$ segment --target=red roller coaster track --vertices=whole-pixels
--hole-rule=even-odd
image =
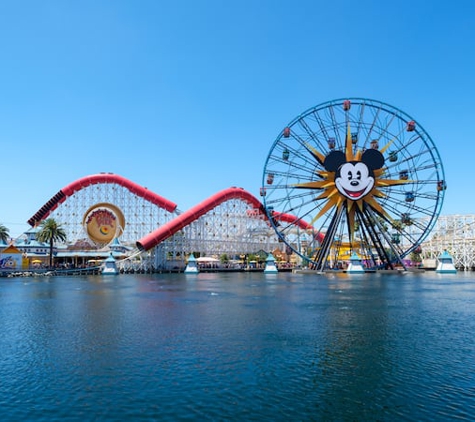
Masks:
[[[81,178],[71,183],[62,189],[56,194],[27,221],[29,225],[34,226],[42,220],[48,217],[50,213],[56,209],[58,205],[65,201],[67,197],[71,196],[76,192],[91,185],[107,183],[113,184],[117,184],[126,188],[132,193],[149,201],[170,212],[172,212],[176,209],[177,205],[171,201],[162,197],[139,185],[121,176],[110,173],[101,173]]]
[[[144,251],[152,248],[173,235],[183,228],[202,216],[225,201],[232,199],[241,199],[249,204],[263,216],[266,216],[262,203],[253,195],[241,188],[231,187],[217,193],[170,221],[136,242],[138,249]],[[292,215],[274,212],[272,217],[279,221],[286,222],[294,225],[306,230],[312,229],[312,226]]]
[[[241,188],[232,187],[219,192],[188,210],[141,239],[136,244],[140,250],[148,250],[152,248],[202,216],[217,206],[226,201],[232,199],[240,199],[248,203],[264,215],[263,205],[258,199],[248,192]]]
[[[259,214],[267,218],[262,203],[253,195],[241,188],[236,188],[232,187],[221,191],[217,193],[165,224],[136,242],[138,250],[147,251],[172,236],[184,227],[196,220],[222,203],[231,199],[240,199],[246,202],[259,212]],[[304,221],[298,219],[293,215],[274,212],[272,217],[276,220],[292,224],[304,230],[311,230],[312,226]],[[319,240],[323,236],[318,235]]]
[[[243,200],[257,210],[257,214],[267,218],[263,205],[257,198],[242,188],[230,187],[217,193],[178,216],[136,242],[138,249],[142,251],[149,250],[176,233],[214,208],[226,201],[233,199]],[[107,183],[114,183],[126,188],[132,193],[170,212],[176,211],[176,204],[121,176],[110,173],[101,173],[81,178],[71,183],[62,189],[55,195],[28,220],[29,225],[33,226],[48,217],[59,205],[76,192],[91,185]],[[297,219],[294,215],[273,212],[273,218],[277,221],[292,224],[304,230],[312,230],[312,226],[304,221]],[[321,241],[323,237],[319,232],[316,237]]]

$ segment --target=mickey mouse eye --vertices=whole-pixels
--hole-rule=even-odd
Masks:
[[[352,180],[353,176],[352,172],[350,171],[348,171],[348,180]]]
[[[357,179],[360,180],[361,180],[361,171],[358,170],[357,173]]]

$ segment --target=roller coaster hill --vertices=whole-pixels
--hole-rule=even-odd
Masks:
[[[283,266],[289,267],[301,264],[281,240],[269,222],[261,201],[243,188],[233,187],[222,190],[186,211],[180,211],[175,203],[119,175],[110,173],[101,173],[80,178],[61,189],[28,220],[33,232],[44,219],[53,218],[64,228],[67,238],[66,244],[55,244],[55,263],[69,267],[81,267],[104,259],[112,253],[122,272],[158,272],[184,269],[190,252],[208,262],[220,262],[220,266],[237,268],[246,265],[258,266],[260,259],[263,263],[269,252],[274,253]],[[275,222],[283,221],[290,222],[295,226],[295,236],[289,238],[297,248],[303,248],[314,234],[310,225],[290,215],[275,213]],[[30,259],[47,260],[44,249],[42,258],[29,250]],[[17,242],[19,249],[32,239],[23,239]]]

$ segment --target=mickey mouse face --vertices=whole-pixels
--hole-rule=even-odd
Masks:
[[[368,149],[362,154],[361,161],[347,161],[345,154],[341,151],[333,151],[326,156],[323,165],[327,171],[335,172],[335,185],[340,194],[349,199],[355,201],[361,199],[371,191],[375,185],[374,170],[382,168],[385,160],[381,152],[375,149]]]
[[[370,171],[367,165],[362,162],[347,162],[340,167],[338,177],[335,178],[335,186],[342,195],[352,200],[358,200],[367,194],[373,187],[375,182],[374,177],[370,176]]]

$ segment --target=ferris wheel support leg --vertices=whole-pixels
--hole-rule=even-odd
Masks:
[[[371,233],[369,233],[367,228],[366,227],[364,222],[366,221],[362,213],[357,213],[361,229],[361,234],[363,242],[361,243],[365,246],[363,246],[363,253],[367,255],[370,255],[372,260],[375,264],[375,266],[377,262],[380,258],[380,254],[378,250],[376,251],[377,255],[375,257],[374,250],[371,248],[366,246],[371,244],[370,239],[369,241],[368,236],[372,239],[373,239],[373,237]]]
[[[335,213],[330,224],[316,258],[315,263],[315,269],[318,271],[324,271],[327,260],[330,253],[331,247],[334,241],[334,237],[343,213],[343,208],[339,208]]]
[[[393,260],[390,259],[388,254],[386,250],[383,246],[381,240],[381,236],[385,239],[390,248],[392,253],[396,258],[396,259],[405,271],[407,269],[399,253],[395,248],[391,240],[387,231],[383,226],[379,219],[378,220],[377,215],[372,209],[368,208],[364,210],[370,218],[373,223],[378,227],[380,236],[376,235],[376,233],[373,228],[374,240],[373,238],[374,243],[378,245],[378,249],[382,252],[390,268],[394,270]],[[373,227],[371,224],[369,227]]]
[[[364,224],[362,226],[366,228],[365,239],[365,243],[369,246],[368,249],[371,253],[372,258],[376,263],[371,245],[376,249],[376,253],[379,260],[382,265],[390,269],[394,269],[392,265],[391,261],[387,253],[380,240],[374,227],[375,222],[374,220],[375,216],[370,213],[366,208],[364,211],[359,213],[360,217]]]

